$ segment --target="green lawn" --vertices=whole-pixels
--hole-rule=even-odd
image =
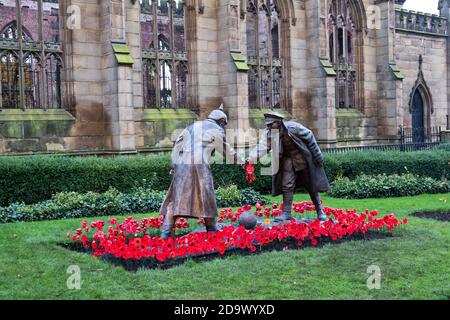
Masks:
[[[450,299],[450,223],[408,216],[412,211],[450,209],[450,194],[441,194],[403,198],[368,200],[346,200],[323,197],[327,206],[338,208],[378,209],[381,214],[393,212],[400,218],[407,216],[410,222],[393,233],[396,237],[381,240],[349,242],[329,245],[319,248],[308,248],[297,251],[271,252],[253,256],[236,256],[204,262],[189,261],[183,265],[167,270],[141,270],[135,273],[128,272],[121,268],[110,265],[92,256],[66,250],[56,244],[66,241],[66,233],[79,227],[82,219],[6,224],[0,225],[0,299]],[[367,269],[371,265],[378,265],[382,271],[381,290],[369,290],[366,285]],[[69,276],[66,272],[69,265],[78,265],[81,270],[81,290],[69,290],[65,284]],[[302,195],[297,201],[307,199]],[[280,201],[279,197],[273,200]]]

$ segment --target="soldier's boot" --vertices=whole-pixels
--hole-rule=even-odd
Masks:
[[[206,230],[208,232],[215,232],[217,231],[217,227],[215,218],[204,218]]]
[[[173,233],[175,221],[174,217],[170,217],[168,213],[165,217],[162,227],[161,238],[165,240],[169,239],[168,238],[173,236]]]
[[[311,199],[313,203],[315,206],[317,214],[317,219],[319,219],[321,221],[327,221],[328,219],[327,215],[323,212],[323,210],[322,206],[320,202],[320,197],[319,193],[310,193]]]
[[[290,221],[292,217],[291,213],[292,209],[292,205],[294,193],[293,191],[289,191],[287,192],[283,192],[283,212],[281,216],[275,218],[274,221],[277,222]]]

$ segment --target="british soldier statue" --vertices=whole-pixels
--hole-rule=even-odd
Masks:
[[[262,157],[272,150],[277,152],[278,158],[273,157],[277,155],[272,155],[272,159],[279,160],[276,164],[278,170],[273,170],[272,187],[272,194],[275,196],[283,194],[283,214],[275,219],[277,222],[290,220],[294,193],[295,189],[302,187],[307,190],[316,209],[317,213],[317,218],[322,221],[326,221],[327,217],[324,213],[322,207],[319,193],[328,191],[330,187],[323,165],[323,155],[311,130],[301,124],[294,121],[285,121],[283,116],[275,112],[265,113],[265,121],[266,129],[259,143],[251,152],[247,161],[251,163],[255,163]],[[278,148],[272,148],[276,142]],[[272,160],[272,166],[274,166],[274,160]]]

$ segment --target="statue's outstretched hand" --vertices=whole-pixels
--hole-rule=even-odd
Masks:
[[[249,163],[249,159],[245,159],[244,161],[243,159],[241,166],[245,169],[250,162]]]

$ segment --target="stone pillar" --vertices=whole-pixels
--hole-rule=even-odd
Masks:
[[[237,50],[244,51],[246,46],[245,33],[245,21],[240,18],[240,0],[203,0],[201,8],[198,3],[188,2],[187,9],[186,26],[188,42],[188,57],[191,65],[190,76],[191,82],[189,90],[194,109],[203,120],[209,113],[223,103],[226,111],[229,116],[229,129],[248,129],[248,122],[247,73],[237,72],[230,50]]]
[[[386,143],[397,138],[399,125],[398,118],[397,84],[388,64],[394,61],[394,30],[393,26],[395,22],[395,14],[394,5],[391,0],[380,0],[377,4],[380,9],[380,24],[381,28],[377,30],[376,42],[377,50],[377,68],[378,102],[378,138],[380,143]]]
[[[142,55],[141,43],[140,26],[140,5],[138,0],[133,5],[131,1],[125,1],[126,9],[126,18],[125,22],[126,30],[126,37],[128,46],[131,52],[131,55],[133,59],[132,73],[133,97],[133,107],[136,109],[143,109],[143,98]]]
[[[136,152],[135,132],[133,112],[133,69],[131,65],[126,65],[118,64],[117,60],[113,51],[112,42],[127,44],[126,19],[126,8],[124,0],[109,0],[102,2],[101,9],[102,43],[102,54],[104,105],[105,131],[105,149],[121,153]],[[136,51],[135,40],[132,42]]]
[[[308,86],[307,93],[303,101],[305,110],[298,109],[294,108],[293,115],[300,119],[304,119],[305,125],[310,127],[315,133],[318,141],[322,146],[333,147],[336,142],[336,111],[334,99],[335,82],[333,76],[328,78],[320,62],[320,58],[328,59],[326,56],[322,57],[326,50],[326,10],[322,1],[307,1],[305,5],[305,19],[307,23],[305,30],[306,37],[307,59],[307,63],[305,67],[307,71]]]
[[[211,110],[223,103],[219,86],[218,63],[218,41],[217,43],[218,34],[217,9],[220,2],[213,0],[203,1],[204,6],[201,10],[197,5],[191,5],[187,6],[188,17],[187,36],[191,34],[195,33],[188,43],[189,64],[193,66],[192,75],[192,84],[189,92],[196,97],[194,107],[198,113],[201,119],[205,119]]]
[[[231,51],[243,51],[246,46],[246,38],[241,39],[246,30],[246,26],[245,21],[240,18],[240,0],[219,0],[217,10],[217,32],[218,58],[218,75],[220,94],[226,110],[229,116],[229,128],[242,130],[244,131],[249,129],[248,91],[248,74],[245,72],[238,72],[237,68],[231,55]],[[237,135],[237,141],[238,145],[242,145],[246,142],[244,135]]]
[[[291,39],[288,40],[291,42],[290,50],[291,70],[291,85],[289,89],[292,92],[291,97],[292,101],[291,106],[288,110],[294,118],[308,126],[311,122],[308,118],[308,113],[310,109],[310,96],[308,82],[308,73],[306,69],[308,65],[308,56],[307,41],[306,26],[307,28],[305,6],[303,3],[301,7],[296,7],[296,17],[298,17],[295,27],[291,28]]]
[[[367,21],[367,29],[362,31],[362,45],[363,55],[361,65],[363,69],[364,85],[364,89],[361,94],[360,99],[363,101],[362,106],[362,111],[364,115],[364,139],[368,141],[373,141],[377,144],[378,130],[378,99],[379,97],[377,72],[379,68],[377,63],[374,63],[378,58],[379,53],[377,48],[379,32],[377,17],[377,10],[378,6],[373,4],[374,0],[366,0],[364,6],[365,4],[366,13],[372,20]]]
[[[449,104],[450,98],[450,42],[447,37],[447,57],[446,55],[447,61],[447,107],[447,130],[450,130],[450,102]],[[440,0],[439,5],[440,15],[445,17],[450,21],[450,0]],[[449,22],[447,26],[447,36],[450,35],[450,22]]]
[[[66,12],[71,5],[70,19],[74,21],[76,26],[69,28],[63,28],[64,36],[63,49],[65,54],[66,76],[69,98],[73,105],[73,111],[76,116],[76,122],[71,131],[69,137],[65,138],[68,149],[73,151],[84,150],[102,150],[104,145],[103,137],[105,128],[104,129],[102,70],[102,27],[100,23],[100,5],[96,2],[81,0],[71,0],[64,4],[62,12]]]

